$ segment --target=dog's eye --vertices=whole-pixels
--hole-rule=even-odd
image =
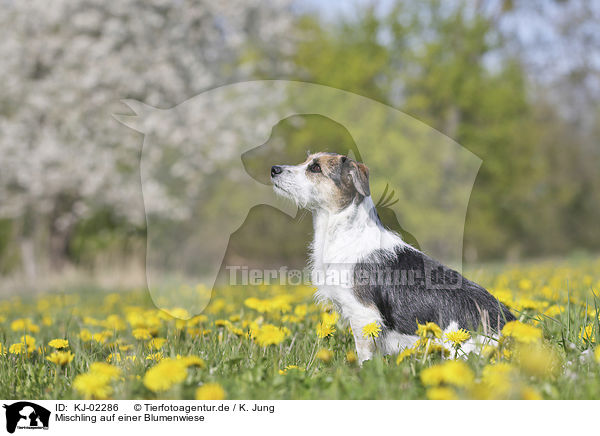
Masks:
[[[315,173],[319,173],[321,172],[321,168],[319,164],[317,163],[313,163],[308,167],[309,171]]]

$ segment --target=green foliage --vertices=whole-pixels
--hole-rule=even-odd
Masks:
[[[81,265],[88,266],[93,266],[95,260],[102,256],[107,257],[114,256],[121,257],[135,253],[144,242],[145,230],[129,223],[124,219],[115,216],[111,210],[105,209],[99,211],[88,218],[79,223],[74,231],[74,235],[70,241],[68,249],[71,260]]]
[[[473,190],[465,227],[465,252],[468,260],[543,255],[585,247],[598,250],[599,232],[594,232],[592,222],[600,217],[600,155],[584,134],[573,133],[574,128],[561,115],[558,108],[548,105],[541,96],[534,93],[538,86],[526,72],[523,61],[507,48],[515,41],[499,31],[499,16],[485,16],[467,2],[457,2],[453,7],[435,0],[413,3],[395,2],[384,15],[369,7],[359,8],[353,18],[325,24],[307,18],[302,24],[311,37],[299,48],[295,61],[299,67],[298,78],[347,90],[393,105],[444,133],[481,158],[483,162]],[[381,153],[387,153],[386,147],[380,147]],[[430,175],[439,179],[443,173]],[[405,185],[406,193],[413,189]]]
[[[16,245],[13,236],[13,228],[15,224],[14,221],[8,219],[0,220],[0,274],[9,272],[17,267],[19,260],[18,251],[15,246]]]

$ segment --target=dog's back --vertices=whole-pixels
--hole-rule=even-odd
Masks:
[[[363,304],[376,307],[381,314],[386,328],[402,334],[415,334],[418,323],[434,322],[444,329],[454,323],[460,328],[475,330],[484,324],[484,328],[499,332],[505,323],[515,319],[507,307],[490,294],[487,290],[419,251],[408,246],[399,247],[392,253],[378,250],[356,265],[354,271],[354,291],[357,297]]]

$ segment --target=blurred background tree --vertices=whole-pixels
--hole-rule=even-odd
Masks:
[[[120,98],[133,98],[158,107],[170,107],[208,88],[250,77],[257,63],[276,74],[286,66],[275,59],[289,51],[293,40],[293,19],[288,1],[275,1],[266,6],[257,1],[197,1],[129,0],[114,2],[95,0],[63,0],[53,3],[50,11],[46,2],[4,2],[0,16],[0,52],[3,60],[0,71],[3,88],[0,98],[0,152],[2,156],[0,175],[0,216],[6,219],[2,222],[1,266],[4,271],[21,267],[31,279],[39,266],[61,268],[66,263],[93,259],[107,252],[119,257],[132,255],[131,242],[143,239],[144,215],[139,179],[140,136],[118,124],[110,115],[121,110]],[[243,57],[249,47],[261,47],[272,56],[251,62]],[[133,243],[134,252],[143,250],[143,243]]]
[[[120,98],[132,98],[166,109],[214,86],[250,79],[291,79],[313,82],[350,91],[399,108],[457,141],[484,160],[471,197],[465,231],[465,259],[471,261],[569,254],[578,251],[598,251],[600,208],[600,59],[600,3],[581,0],[371,1],[314,3],[287,1],[197,1],[129,0],[109,3],[98,0],[55,1],[50,11],[44,1],[4,2],[0,17],[1,82],[0,107],[0,274],[22,271],[32,278],[40,267],[74,264],[92,268],[100,257],[143,259],[145,230],[138,171],[140,136],[119,125],[109,114],[120,111]],[[328,130],[326,126],[302,131],[288,127],[282,130],[299,156],[308,145],[315,152],[322,138],[336,138],[336,129]],[[256,222],[257,232],[265,223]]]

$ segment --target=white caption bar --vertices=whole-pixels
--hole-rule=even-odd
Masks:
[[[542,402],[509,401],[497,402],[458,401],[446,402],[418,401],[226,401],[203,402],[199,401],[162,401],[138,400],[116,401],[65,401],[8,400],[0,402],[5,406],[0,421],[2,429],[20,436],[35,434],[32,430],[46,430],[42,434],[79,435],[106,435],[108,431],[117,433],[151,431],[151,434],[168,434],[174,431],[194,432],[209,434],[238,431],[242,434],[280,435],[287,433],[311,432],[317,434],[377,434],[383,430],[409,434],[413,432],[426,430],[427,434],[481,434],[482,430],[487,434],[506,434],[514,431],[541,434],[546,431],[556,434],[576,434],[592,428],[593,422],[577,418],[586,415],[585,409],[597,408],[594,402],[570,402],[564,401]]]

